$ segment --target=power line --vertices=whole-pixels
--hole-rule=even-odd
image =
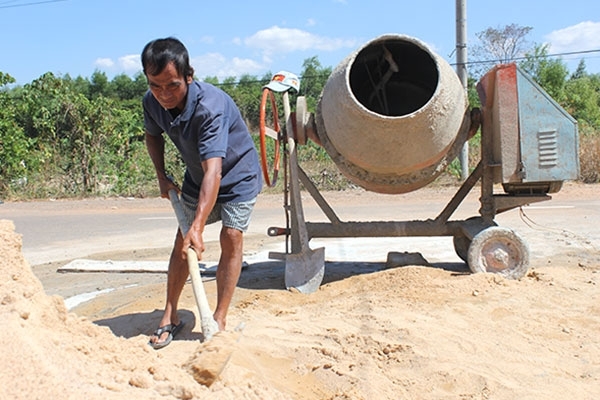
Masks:
[[[530,58],[538,59],[543,58],[550,58],[566,56],[572,55],[576,55],[596,53],[600,53],[600,49],[594,49],[592,50],[586,50],[570,52],[557,53],[545,55],[534,56],[526,57],[528,56],[518,57],[512,58],[511,61],[519,61],[526,60]],[[217,83],[216,82],[215,86],[235,86],[241,84],[241,83],[246,84],[265,83],[266,80],[268,84],[268,80],[260,79],[254,80],[248,80],[243,82],[239,81],[233,81]],[[485,64],[502,62],[505,60],[498,60],[491,59],[490,60],[472,61],[468,61],[465,65]],[[315,75],[311,76],[299,76],[300,80],[307,79],[318,78],[320,75]],[[450,63],[454,66],[458,63]]]
[[[67,1],[69,0],[48,0],[44,1],[40,1],[27,3],[20,4],[2,5],[3,4],[10,3],[11,1],[3,3],[0,3],[0,9],[12,8],[29,6],[42,4],[51,3],[62,2]]]
[[[557,53],[545,55],[535,56],[527,56],[517,57],[511,58],[511,61],[519,61],[526,60],[530,58],[538,59],[539,58],[552,58],[565,56],[586,54],[595,53],[600,53],[600,49],[595,49],[593,50],[586,50],[570,52]],[[503,62],[505,60],[497,59],[492,59],[490,60],[469,61],[465,64],[469,65],[476,64],[482,64]],[[450,65],[457,65],[454,63]]]

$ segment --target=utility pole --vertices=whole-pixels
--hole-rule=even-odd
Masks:
[[[467,55],[467,26],[466,19],[467,13],[466,6],[467,0],[456,0],[456,54],[457,56],[456,71],[466,93],[468,88]],[[460,154],[459,158],[461,165],[461,180],[466,180],[469,174],[469,145],[467,140],[464,145]]]

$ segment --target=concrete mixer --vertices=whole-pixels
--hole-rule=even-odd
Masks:
[[[499,65],[491,69],[476,86],[483,107],[470,109],[465,91],[453,69],[421,41],[405,35],[389,34],[371,40],[349,56],[334,69],[322,92],[315,115],[307,112],[305,98],[297,97],[295,113],[290,111],[288,92],[283,85],[285,128],[261,126],[261,145],[267,136],[275,139],[278,159],[280,141],[286,158],[285,209],[287,226],[269,228],[270,236],[286,235],[286,253],[271,252],[269,258],[285,260],[285,287],[305,293],[316,291],[323,280],[325,268],[325,248],[311,249],[308,241],[315,238],[430,236],[452,236],[456,254],[467,263],[472,272],[492,272],[511,278],[520,278],[528,271],[529,247],[515,231],[497,226],[494,220],[495,214],[528,204],[551,199],[549,194],[559,191],[563,181],[577,179],[579,172],[577,123],[528,76],[514,64]],[[482,152],[477,166],[436,218],[422,221],[378,221],[342,222],[298,163],[297,147],[311,140],[323,147],[340,170],[351,181],[369,191],[388,194],[406,193],[421,188],[435,180],[458,154],[463,146],[481,128]],[[481,189],[479,214],[465,220],[449,220],[453,213],[479,181]],[[305,222],[299,184],[305,188],[330,222]],[[273,92],[266,86],[261,107],[261,122],[268,102],[276,110]],[[503,188],[503,193],[494,193],[494,186]],[[261,146],[264,161],[265,149]]]

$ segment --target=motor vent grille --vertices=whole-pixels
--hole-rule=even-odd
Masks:
[[[540,168],[551,168],[557,166],[558,160],[557,130],[547,130],[543,131],[539,131],[537,135],[538,143],[538,160]]]

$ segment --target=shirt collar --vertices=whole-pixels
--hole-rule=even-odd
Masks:
[[[194,80],[193,82],[188,85],[188,90],[186,98],[186,103],[184,108],[182,112],[178,118],[182,121],[186,121],[190,120],[195,110],[196,105],[200,88]]]

